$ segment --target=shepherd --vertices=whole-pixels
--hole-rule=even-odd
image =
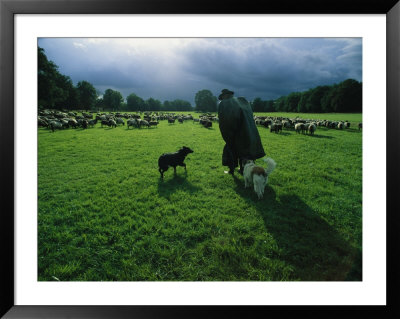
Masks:
[[[218,108],[219,126],[222,137],[226,143],[223,149],[222,160],[222,166],[229,166],[229,173],[233,175],[235,168],[239,165],[239,172],[243,175],[243,160],[255,160],[265,156],[265,152],[262,145],[260,136],[254,120],[252,109],[248,101],[243,97],[234,98],[234,92],[224,88],[218,98],[220,101]]]

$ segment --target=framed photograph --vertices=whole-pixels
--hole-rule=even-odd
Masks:
[[[307,316],[328,311],[342,317],[373,313],[384,318],[399,314],[395,290],[398,271],[394,245],[398,242],[394,181],[398,179],[399,94],[400,3],[394,1],[327,1],[317,5],[312,1],[287,1],[271,4],[247,3],[246,7],[215,2],[194,3],[146,1],[0,1],[1,33],[0,103],[2,210],[1,315],[5,318],[130,318],[218,316],[293,315]]]

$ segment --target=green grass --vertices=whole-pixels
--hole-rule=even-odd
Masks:
[[[146,129],[108,128],[69,129],[52,133],[47,129],[38,129],[38,281],[52,281],[56,277],[62,281],[305,281],[362,280],[362,134],[355,126],[361,120],[361,114],[318,114],[315,118],[349,120],[352,124],[351,129],[341,130],[318,128],[313,137],[285,130],[280,134],[271,133],[262,126],[259,130],[266,153],[277,162],[277,168],[271,175],[262,200],[258,200],[253,190],[245,189],[242,176],[225,174],[221,161],[223,142],[216,122],[209,130],[191,121],[170,125],[163,120],[157,128]],[[187,172],[179,166],[175,177],[170,167],[161,181],[156,160],[162,153],[175,151],[184,145],[195,151],[186,158]],[[313,118],[309,113],[303,118]]]

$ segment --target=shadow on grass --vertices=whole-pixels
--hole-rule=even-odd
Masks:
[[[362,281],[362,252],[356,249],[343,239],[339,233],[296,195],[287,195],[277,198],[275,191],[270,186],[266,186],[264,196],[260,201],[252,189],[245,189],[243,181],[235,176],[234,179],[236,184],[235,191],[250,205],[255,207],[263,219],[267,232],[273,236],[282,252],[279,258],[292,267],[293,271],[292,277],[304,281]]]
[[[312,134],[314,135],[308,135],[312,138],[324,138],[329,139],[333,139],[336,137],[330,136],[321,135],[317,134]]]
[[[293,135],[292,134],[288,132],[284,132],[282,131],[278,133],[272,132],[270,132],[271,134],[274,133],[278,135],[285,136]]]
[[[180,174],[179,172],[175,175],[172,171],[172,177],[165,173],[164,174],[164,179],[159,178],[158,185],[158,192],[161,197],[169,198],[171,194],[177,191],[181,191],[186,192],[191,194],[197,192],[202,188],[195,186],[186,179],[187,173],[186,171]]]
[[[358,129],[352,128],[349,128],[342,130],[349,133],[361,133],[362,131],[357,128]]]

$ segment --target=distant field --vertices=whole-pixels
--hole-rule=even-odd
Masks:
[[[43,281],[219,281],[323,281],[362,280],[362,134],[356,126],[362,119],[362,114],[304,114],[270,113],[271,116],[295,117],[351,121],[351,129],[339,130],[319,127],[313,136],[297,134],[291,129],[276,135],[263,127],[258,127],[266,153],[277,162],[277,168],[271,175],[262,200],[258,200],[253,190],[245,189],[242,176],[225,174],[221,161],[223,143],[217,122],[209,129],[191,121],[173,124],[161,121],[157,128],[127,129],[125,125],[112,128],[97,126],[87,129],[69,129],[53,132],[45,128],[38,128],[38,280]],[[179,166],[175,177],[172,169],[167,170],[163,182],[158,171],[157,160],[162,153],[175,151],[184,145],[195,151],[186,158],[187,173]]]

